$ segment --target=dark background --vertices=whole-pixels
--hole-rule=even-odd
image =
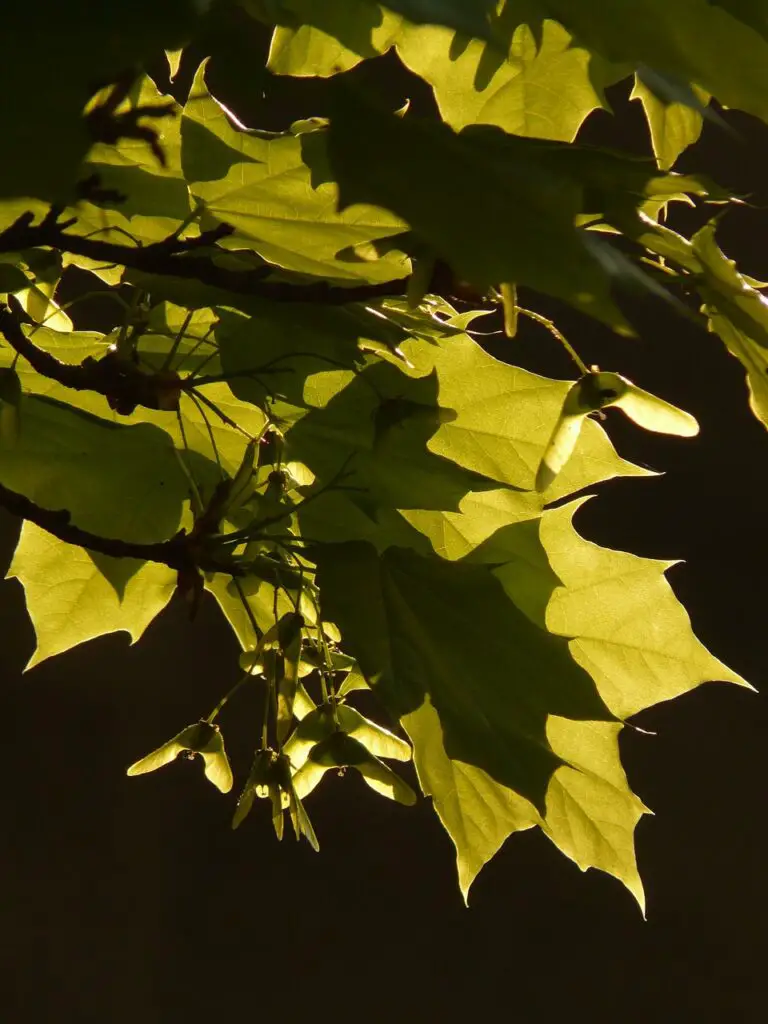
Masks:
[[[656,815],[640,822],[636,844],[649,898],[647,923],[618,883],[593,871],[583,875],[536,830],[514,837],[480,876],[465,910],[456,884],[452,847],[426,800],[409,810],[377,798],[353,777],[327,782],[309,804],[322,853],[289,839],[277,845],[265,815],[254,813],[236,834],[229,829],[233,798],[223,798],[184,764],[136,780],[124,777],[125,766],[209,708],[234,676],[235,646],[226,625],[209,604],[192,626],[175,603],[132,649],[121,635],[104,638],[21,675],[34,643],[17,582],[0,583],[1,794],[2,1019],[22,1024],[52,1021],[167,1024],[221,1014],[224,1019],[267,1019],[453,1021],[497,1016],[526,1022],[557,1021],[567,1014],[589,1021],[757,1022],[764,1020],[767,897],[765,845],[767,698],[716,682],[640,716],[637,722],[654,736],[626,730],[621,744],[631,783]],[[650,556],[686,560],[668,574],[700,637],[724,660],[765,690],[765,597],[768,554],[762,499],[768,477],[768,435],[747,409],[743,371],[714,338],[659,305],[631,306],[642,340],[621,340],[573,314],[551,307],[587,362],[618,370],[696,414],[703,430],[694,442],[648,436],[612,414],[607,425],[622,454],[667,473],[656,480],[609,482],[579,515],[578,526],[590,539]],[[213,53],[212,86],[251,125],[280,129],[296,117],[325,113],[323,84],[266,80],[258,71],[263,36],[249,39],[240,25],[200,47]],[[729,113],[740,142],[707,125],[703,141],[684,162],[765,203],[768,128]],[[726,215],[721,234],[725,248],[751,273],[768,277],[765,213],[753,207]],[[611,94],[621,121],[601,113],[590,119],[584,138],[648,151],[643,120],[622,85]],[[495,353],[554,376],[574,375],[548,335],[527,324],[521,339],[489,339]],[[428,110],[430,98],[389,58],[355,74]],[[247,769],[247,741],[226,732],[237,770]],[[7,516],[0,521],[6,565],[18,526]],[[247,79],[231,48],[237,42],[255,70]]]

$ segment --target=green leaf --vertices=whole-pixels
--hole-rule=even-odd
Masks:
[[[474,486],[485,484],[476,474],[428,450],[425,443],[434,435],[442,413],[436,402],[436,381],[434,375],[410,380],[388,363],[378,363],[359,374],[322,407],[304,416],[286,434],[287,451],[312,469],[318,478],[317,491],[324,489],[300,514],[302,532],[315,538],[322,529],[324,538],[337,536],[339,524],[349,534],[374,539],[381,545],[396,543],[424,545],[402,519],[387,517],[387,510],[410,508],[435,509],[457,509],[459,501]],[[388,429],[383,429],[381,414],[389,403],[414,414],[392,420]]]
[[[536,27],[523,21],[515,24],[507,53],[503,57],[478,40],[458,42],[449,28],[403,26],[396,40],[398,54],[408,68],[432,85],[442,119],[457,130],[469,124],[491,124],[517,135],[572,141],[585,119],[593,110],[606,107],[603,88],[626,74],[626,69],[616,70],[599,57],[574,43],[571,35],[555,21],[546,20]],[[509,12],[514,14],[517,5],[509,5]]]
[[[634,829],[647,808],[631,790],[620,761],[618,740],[621,724],[599,722],[575,722],[552,716],[547,722],[547,734],[553,747],[567,763],[556,772],[547,794],[547,814],[541,828],[561,851],[583,870],[594,867],[615,877],[625,885],[635,898],[643,912],[645,908],[644,893],[637,866],[634,845]]]
[[[29,317],[38,323],[45,323],[52,328],[64,332],[72,330],[72,322],[67,314],[60,307],[55,298],[55,294],[61,278],[62,270],[62,261],[59,255],[34,251],[28,255],[24,265],[26,281],[24,287],[15,293],[15,297]]]
[[[166,50],[166,56],[169,68],[169,76],[171,81],[174,81],[178,73],[183,56],[183,48],[180,49]]]
[[[104,535],[142,543],[161,541],[173,536],[181,524],[187,489],[186,479],[180,469],[170,440],[164,432],[150,425],[116,427],[53,401],[28,395],[25,405],[24,429],[13,449],[0,450],[0,479],[6,486],[23,494],[45,508],[68,510],[76,526]]]
[[[201,384],[198,391],[208,403],[188,394],[181,395],[179,413],[169,410],[154,410],[139,406],[129,417],[115,412],[104,396],[90,391],[75,391],[32,370],[25,358],[19,357],[18,370],[24,391],[66,404],[114,425],[149,424],[163,431],[178,449],[192,452],[202,457],[193,466],[201,484],[214,485],[221,478],[217,463],[230,475],[236,474],[249,438],[261,436],[267,418],[262,410],[236,397],[226,381]],[[89,358],[98,359],[105,357],[115,336],[86,331],[60,332],[44,326],[27,332],[33,342],[65,364],[76,365]],[[177,350],[174,367],[184,375],[203,366],[203,371],[214,376],[224,373],[214,344],[198,346],[199,340],[218,319],[210,312],[199,315],[187,325],[188,334]],[[141,336],[139,347],[145,370],[160,369],[188,312],[164,303],[162,313],[157,306],[151,320],[152,332]],[[9,366],[15,353],[0,348],[0,366]],[[241,429],[236,431],[219,414],[238,424]],[[197,358],[188,355],[197,346]]]
[[[76,548],[57,539],[33,524],[25,521],[7,578],[17,578],[23,586],[26,604],[36,637],[36,647],[26,667],[31,668],[45,660],[95,638],[113,632],[126,631],[134,644],[153,620],[171,600],[176,584],[176,572],[163,565],[138,562],[131,559],[115,559]]]
[[[703,125],[703,114],[690,104],[677,101],[666,102],[655,94],[641,78],[636,76],[630,99],[638,99],[643,107],[650,131],[653,148],[659,167],[663,170],[668,170],[674,165],[682,152],[699,139]],[[701,105],[706,104],[708,97],[704,90],[694,88],[693,93]]]
[[[449,263],[457,277],[484,288],[511,281],[557,296],[625,333],[630,330],[608,294],[611,274],[595,253],[595,239],[576,227],[577,219],[633,220],[645,199],[669,197],[688,190],[696,194],[723,194],[704,179],[660,174],[651,161],[629,159],[599,150],[514,137],[491,126],[471,125],[457,135],[444,124],[387,114],[340,87],[329,131],[329,155],[340,186],[340,204],[352,212],[358,203],[376,202],[405,219],[421,243]]]
[[[363,362],[365,349],[394,350],[407,336],[402,329],[358,304],[335,307],[312,304],[266,302],[262,300],[249,300],[249,316],[222,309],[216,335],[223,370],[234,393],[243,400],[268,409],[273,420],[280,425],[292,423],[312,408],[323,408],[352,378],[354,369]]]
[[[713,5],[723,8],[735,17],[744,22],[768,38],[768,13],[762,0],[713,0]]]
[[[145,543],[166,540],[175,534],[182,522],[187,485],[166,435],[150,425],[116,428],[49,401],[32,396],[25,400],[24,426],[14,447],[0,447],[0,479],[7,486],[26,495],[45,509],[69,511],[73,524],[104,536]],[[147,566],[132,559],[114,559],[71,549],[30,524],[26,524],[9,572],[24,585],[28,610],[36,630],[37,644],[30,666],[93,637],[118,630],[127,630],[135,641],[170,598],[176,575],[165,566]]]
[[[205,5],[194,0],[113,0],[96,8],[89,0],[73,0],[66,4],[25,5],[17,2],[5,13],[8,44],[5,48],[0,75],[0,117],[4,126],[3,151],[14,155],[0,164],[0,196],[35,196],[47,201],[68,202],[74,198],[74,187],[92,141],[82,111],[96,84],[116,82],[127,70],[162,57],[163,50],[185,44],[198,26]]]
[[[540,815],[528,800],[494,780],[486,771],[462,760],[450,758],[446,752],[440,716],[427,698],[423,706],[403,717],[403,725],[414,745],[414,759],[420,785],[425,795],[432,797],[435,810],[456,847],[459,886],[466,901],[470,886],[482,868],[498,851],[511,832],[532,827],[540,822]]]
[[[135,239],[137,243],[157,242],[167,238],[191,218],[192,206],[181,168],[181,148],[180,107],[171,96],[161,94],[149,76],[142,76],[129,97],[118,109],[119,114],[141,106],[169,106],[169,116],[148,118],[141,121],[156,135],[156,144],[163,153],[165,164],[161,163],[146,140],[139,138],[123,138],[113,145],[98,143],[90,150],[82,177],[98,176],[98,189],[116,193],[113,199],[79,202],[72,212],[78,218],[77,231],[82,234],[97,233],[98,237],[121,243]],[[70,255],[70,261],[87,269],[93,269],[93,261]]]
[[[115,413],[104,396],[64,386],[36,372],[11,344],[0,346],[0,482],[68,522],[104,537],[154,543],[193,529],[189,552],[227,551],[240,563],[235,576],[112,558],[65,544],[27,520],[9,572],[22,583],[38,643],[30,665],[105,633],[122,629],[135,641],[178,588],[195,610],[201,583],[213,594],[239,641],[242,681],[261,687],[265,720],[242,724],[263,737],[235,809],[234,826],[263,798],[280,839],[287,810],[296,834],[318,843],[301,801],[325,775],[357,770],[373,790],[408,806],[417,796],[384,760],[409,760],[409,743],[373,719],[396,721],[411,735],[417,774],[455,845],[462,892],[510,833],[537,825],[576,865],[613,874],[643,903],[632,835],[645,807],[632,791],[619,761],[618,739],[626,717],[714,678],[747,685],[702,646],[664,577],[668,564],[602,548],[580,537],[560,499],[615,476],[647,474],[619,457],[593,414],[615,404],[641,428],[694,436],[694,418],[614,372],[590,371],[579,381],[553,380],[496,361],[472,339],[476,318],[489,314],[517,335],[518,288],[543,292],[630,334],[612,291],[628,287],[684,306],[665,286],[700,293],[711,326],[748,368],[753,408],[768,426],[768,302],[715,245],[713,222],[689,240],[659,223],[671,200],[733,198],[702,175],[664,174],[720,104],[768,118],[768,21],[758,0],[463,0],[240,0],[273,34],[268,71],[333,79],[315,86],[321,110],[279,133],[246,128],[209,93],[201,66],[184,110],[140,71],[215,45],[215,76],[233,109],[258,109],[266,69],[246,58],[248,32],[232,43],[231,5],[181,0],[116,0],[102,9],[74,0],[64,9],[19,8],[0,73],[5,160],[0,169],[0,290],[22,305],[25,337],[68,367],[109,356],[129,374],[162,375],[179,408]],[[604,88],[635,71],[657,161],[572,143],[591,111],[607,107]],[[224,224],[232,234],[171,263],[209,261],[285,288],[280,302],[168,274],[171,243]],[[128,770],[135,775],[199,754],[212,784],[228,792],[233,777],[218,728],[206,719],[188,727]],[[23,227],[59,213],[66,234],[109,239],[151,255],[152,274],[60,251],[54,232],[34,248]],[[430,97],[421,87],[403,107],[399,87],[414,73],[432,88],[441,119],[429,115]],[[392,297],[342,304],[325,282],[368,293]],[[361,687],[380,708],[368,719],[344,700]],[[405,78],[378,78],[381,53],[406,64]],[[314,284],[315,302],[285,301],[292,285]]]
[[[446,125],[385,114],[346,90],[339,92],[329,131],[329,156],[340,186],[339,206],[352,215],[360,204],[376,203],[400,217],[440,256],[450,263],[457,276],[482,287],[513,281],[553,294],[620,327],[624,321],[609,299],[606,279],[584,246],[574,223],[581,206],[579,186],[539,162],[540,149],[527,140],[514,138],[488,128],[456,135]]]
[[[548,780],[544,810],[538,809],[514,787],[504,785],[475,760],[450,753],[445,723],[431,696],[402,720],[412,741],[419,780],[456,845],[460,884],[465,897],[474,878],[512,832],[537,825],[583,869],[595,867],[619,878],[643,905],[642,888],[637,872],[632,838],[634,827],[645,809],[629,788],[618,757],[618,722],[574,720],[572,716],[548,715],[545,734],[552,752],[563,761]],[[541,568],[551,565],[562,583],[552,588],[541,610],[540,621],[550,632],[567,637],[573,658],[589,672],[608,707],[621,718],[692,689],[705,680],[720,679],[745,685],[741,678],[707,652],[691,632],[689,619],[664,578],[665,563],[605,549],[581,538],[571,525],[576,504],[544,513],[541,535],[545,553],[538,556]],[[514,601],[519,601],[517,579],[511,589],[507,565],[494,571]],[[528,572],[534,572],[535,550],[530,548]],[[533,605],[527,611],[536,618]]]
[[[763,73],[768,57],[768,42],[753,29],[723,9],[704,0],[617,0],[596,7],[593,0],[547,0],[545,7],[548,13],[572,31],[581,44],[615,62],[629,62],[674,74],[703,88],[726,106],[738,108],[768,120],[768,90]]]
[[[643,891],[637,870],[633,841],[634,828],[645,808],[629,789],[619,761],[617,737],[621,727],[615,723],[575,722],[552,716],[547,722],[547,734],[553,746],[570,763],[557,769],[548,786],[546,818],[541,816],[532,804],[473,765],[450,759],[445,752],[439,718],[429,702],[405,718],[403,723],[414,744],[416,765],[421,787],[433,800],[435,809],[456,847],[459,884],[466,901],[475,877],[512,833],[538,825],[555,844],[584,870],[593,866],[620,879],[644,908]]]
[[[446,511],[406,510],[402,514],[411,525],[429,538],[433,549],[441,558],[451,561],[466,559],[474,563],[493,564],[506,564],[515,560],[527,574],[531,557],[536,568],[537,582],[543,584],[547,599],[557,581],[551,573],[546,573],[538,580],[539,550],[538,523],[543,503],[539,495],[534,492],[520,492],[509,489],[490,489],[469,493],[462,499],[457,512]],[[532,577],[526,581],[529,586],[534,582]]]
[[[453,416],[444,418],[428,442],[430,450],[492,480],[525,490],[533,489],[538,467],[572,383],[543,377],[501,362],[489,355],[467,335],[455,335],[437,346],[411,341],[403,347],[416,372],[434,370],[438,380],[438,397],[441,407],[452,410]],[[646,471],[619,458],[599,425],[590,421],[585,424],[577,452],[555,487],[547,495],[548,501],[617,475],[646,475]],[[516,412],[513,418],[508,413],[513,404]]]
[[[310,0],[283,0],[278,15],[281,20],[272,37],[267,66],[272,73],[281,75],[325,77],[352,69],[363,59],[381,55],[390,48],[399,30],[401,19],[393,13],[371,2],[350,4],[349,0],[326,0],[321,6]]]
[[[301,530],[309,537],[334,541],[356,538],[369,541],[381,549],[391,545],[409,546],[424,553],[423,534],[438,551],[462,552],[447,557],[462,557],[469,549],[482,544],[497,529],[509,522],[536,517],[543,503],[537,494],[494,497],[500,493],[491,480],[526,490],[534,487],[536,472],[568,392],[569,383],[549,380],[497,362],[466,335],[451,335],[438,344],[412,340],[403,345],[413,375],[407,378],[388,365],[368,367],[322,408],[303,417],[286,435],[288,450],[312,468],[319,478],[318,490],[343,473],[342,486],[356,489],[348,497],[332,489],[315,497],[300,514]],[[544,497],[547,501],[611,476],[646,473],[618,458],[598,423],[587,422],[574,458]],[[398,413],[383,431],[382,410],[389,416]],[[385,514],[387,507],[400,510],[398,519]],[[517,413],[513,419],[508,414],[512,403]],[[404,530],[404,519],[414,530]]]
[[[193,198],[205,207],[204,227],[222,221],[235,228],[235,233],[224,241],[225,247],[253,249],[261,258],[288,270],[351,283],[371,283],[406,276],[409,271],[407,260],[398,252],[374,261],[354,256],[354,247],[402,232],[404,224],[397,217],[370,206],[347,212],[337,212],[337,187],[330,181],[314,181],[312,167],[304,160],[309,148],[323,149],[326,132],[319,130],[302,135],[250,132],[234,125],[223,108],[207,93],[204,64],[196,76],[182,119],[183,167]],[[353,251],[349,259],[338,255],[347,250]]]
[[[534,625],[509,599],[487,567],[425,558],[404,549],[390,549],[380,556],[367,544],[333,546],[319,556],[319,581],[324,611],[340,624],[346,646],[356,659],[374,691],[392,714],[401,717],[418,708],[428,694],[440,717],[449,757],[474,764],[542,808],[549,779],[560,762],[546,738],[546,715],[557,714],[582,719],[610,720],[611,716],[589,680],[569,657],[565,644]],[[499,665],[511,666],[499,677]]]
[[[555,590],[546,609],[546,628],[557,635],[571,637],[569,647],[574,659],[590,673],[605,703],[617,717],[624,718],[664,700],[671,699],[708,680],[720,680],[748,686],[742,678],[710,654],[692,632],[689,618],[664,577],[664,571],[676,563],[643,558],[624,552],[602,548],[582,538],[572,526],[572,517],[583,500],[544,513],[540,536],[552,568],[563,584]]]
[[[5,294],[18,292],[28,287],[28,278],[18,266],[11,264],[0,258],[0,293]]]
[[[746,367],[752,412],[764,425],[768,427],[768,301],[737,269],[734,262],[726,258],[715,241],[716,222],[711,222],[693,236],[693,255],[700,262],[703,279],[699,291],[704,301],[710,329],[717,333],[728,349]]]

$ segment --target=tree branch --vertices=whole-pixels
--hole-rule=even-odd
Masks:
[[[0,506],[23,519],[33,523],[63,542],[79,546],[91,551],[117,558],[131,558],[163,564],[181,573],[188,575],[199,571],[222,572],[232,576],[239,575],[242,571],[226,553],[213,553],[201,545],[199,536],[181,531],[169,540],[146,544],[103,537],[71,524],[69,511],[44,509],[25,496],[9,489],[0,483]]]
[[[337,305],[405,294],[408,277],[376,285],[338,286],[322,281],[306,284],[263,280],[276,268],[270,265],[246,270],[236,270],[218,265],[208,256],[188,255],[195,249],[208,248],[234,231],[229,225],[223,224],[196,237],[184,240],[172,236],[162,241],[142,246],[132,246],[95,239],[69,233],[64,229],[73,225],[73,220],[60,224],[56,221],[59,211],[53,210],[38,224],[33,224],[34,214],[25,213],[0,234],[0,252],[14,251],[41,246],[111,264],[115,264],[149,273],[195,280],[201,283],[232,292],[284,302],[301,302]]]
[[[8,306],[0,304],[0,332],[12,348],[29,362],[33,369],[43,376],[74,390],[89,391],[103,395],[112,409],[123,415],[130,415],[138,405],[153,409],[173,410],[178,408],[179,396],[184,387],[177,374],[167,373],[148,374],[114,351],[107,351],[101,359],[87,357],[79,364],[64,363],[36,345],[24,334],[20,322]]]

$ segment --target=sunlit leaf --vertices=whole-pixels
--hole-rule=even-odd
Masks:
[[[610,715],[588,679],[571,660],[563,643],[538,628],[504,595],[504,590],[485,566],[449,563],[393,548],[378,558],[372,548],[360,544],[334,547],[321,562],[320,586],[325,605],[341,626],[344,638],[375,692],[394,715],[401,717],[419,707],[427,694],[439,713],[450,757],[480,766],[496,779],[542,807],[549,778],[560,762],[545,736],[547,714],[610,720]],[[516,666],[499,677],[498,665]],[[474,608],[470,619],[463,610]]]
[[[695,106],[675,100],[665,102],[664,98],[656,95],[644,80],[637,77],[630,97],[641,102],[648,122],[654,153],[661,169],[666,170],[673,166],[682,152],[699,139],[703,125],[702,114]],[[694,91],[694,97],[703,105],[707,100],[706,93],[699,89]]]
[[[326,0],[321,6],[310,0],[282,0],[278,14],[281,23],[275,28],[270,48],[267,66],[272,73],[299,77],[316,76],[324,77],[349,70],[365,58],[377,56],[389,49],[400,27],[400,18],[392,12],[372,3],[351,3],[347,0]]]
[[[734,109],[768,120],[768,21],[759,0],[326,0],[243,0],[229,5],[190,0],[119,0],[102,5],[71,3],[3,10],[6,45],[0,71],[3,158],[0,168],[0,294],[7,305],[0,333],[0,506],[24,520],[8,575],[20,581],[37,642],[30,665],[114,631],[136,641],[177,592],[193,619],[207,589],[235,634],[220,675],[210,713],[131,765],[129,775],[146,774],[179,758],[198,765],[221,793],[234,784],[218,720],[252,768],[242,783],[231,824],[268,825],[283,839],[286,813],[297,837],[319,846],[303,800],[324,778],[328,799],[344,800],[349,774],[404,807],[416,803],[407,760],[455,845],[462,894],[511,833],[537,826],[576,866],[613,875],[644,905],[633,835],[646,806],[632,790],[618,754],[626,718],[713,679],[748,685],[702,645],[664,575],[671,565],[602,547],[580,536],[572,522],[585,488],[654,471],[622,460],[608,438],[621,412],[637,428],[691,439],[699,429],[693,416],[623,376],[626,342],[648,319],[637,310],[660,300],[701,325],[689,297],[699,295],[709,325],[747,369],[753,411],[768,425],[768,307],[760,281],[743,274],[715,243],[714,219],[690,239],[666,223],[672,203],[733,205],[735,197],[703,174],[668,172],[708,119],[729,145]],[[623,139],[624,120],[612,126],[605,89],[634,74],[656,159],[573,141],[594,111],[605,137]],[[610,372],[592,366],[597,319],[616,333]],[[580,367],[578,381],[553,379],[558,357]],[[662,359],[650,387],[674,395]],[[573,307],[561,332],[559,300]],[[212,53],[194,75],[187,62]]]
[[[457,45],[453,31],[447,28],[404,26],[396,40],[398,54],[409,68],[432,85],[442,118],[457,130],[469,124],[494,124],[516,135],[571,141],[588,115],[594,110],[606,106],[602,88],[623,75],[594,54],[574,44],[571,35],[558,23],[547,19],[537,27],[522,21],[515,25],[505,57],[480,40],[465,40]],[[509,14],[515,18],[515,5],[509,5]]]
[[[768,300],[739,273],[733,261],[727,259],[715,242],[715,225],[712,221],[693,237],[693,254],[700,262],[704,280],[699,289],[703,299],[711,330],[718,334],[728,349],[746,368],[750,394],[750,405],[756,417],[768,427]]]
[[[576,34],[582,44],[616,62],[625,61],[660,69],[700,86],[727,106],[738,107],[764,119],[768,118],[768,94],[762,70],[768,57],[768,41],[733,14],[723,8],[726,4],[715,5],[703,0],[619,0],[596,7],[592,0],[547,0],[545,9]]]
[[[62,542],[31,523],[25,523],[8,573],[9,577],[18,579],[23,586],[27,608],[35,633],[36,645],[27,668],[94,638],[113,632],[126,631],[132,643],[138,640],[148,626],[170,601],[176,585],[176,573],[167,566],[92,554]]]
[[[311,132],[310,137],[288,133],[280,135],[246,131],[232,122],[227,113],[208,93],[201,66],[186,105],[182,123],[182,161],[192,196],[205,207],[204,224],[210,224],[212,218],[232,225],[237,231],[224,243],[237,249],[246,245],[266,260],[293,271],[354,282],[375,282],[405,276],[408,272],[407,259],[397,254],[372,261],[352,257],[345,259],[338,254],[371,240],[399,233],[404,227],[402,220],[372,206],[337,213],[338,190],[332,182],[313,179],[314,150],[324,148],[324,131]]]

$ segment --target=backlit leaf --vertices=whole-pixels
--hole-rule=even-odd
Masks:
[[[7,577],[17,578],[24,588],[27,609],[35,632],[36,646],[26,668],[95,638],[112,632],[125,631],[135,643],[150,623],[170,601],[176,585],[176,572],[163,565],[97,555],[61,542],[31,523],[25,523]]]
[[[402,220],[372,206],[337,213],[337,188],[329,181],[314,182],[312,168],[305,161],[306,137],[287,133],[280,135],[248,131],[234,125],[227,113],[207,92],[202,66],[195,80],[182,120],[183,165],[193,198],[205,206],[204,224],[210,225],[214,219],[231,225],[237,230],[224,244],[238,249],[246,245],[264,259],[288,270],[352,282],[375,282],[405,276],[408,272],[407,260],[399,254],[373,261],[357,258],[341,259],[338,254],[367,242],[399,233],[403,228]],[[319,148],[324,145],[324,131],[310,133]]]
[[[710,329],[718,334],[728,349],[746,367],[752,412],[768,427],[768,300],[741,275],[733,262],[725,257],[715,241],[715,225],[712,221],[693,237],[693,254],[700,262],[704,277],[703,284],[699,286],[709,320]]]
[[[641,102],[648,122],[654,152],[661,170],[670,169],[684,150],[698,140],[703,126],[702,113],[690,105],[678,101],[666,102],[655,94],[641,78],[637,77],[630,97]],[[703,104],[707,102],[707,95],[700,89],[695,91],[696,98]]]
[[[396,41],[398,55],[408,67],[432,85],[442,118],[457,130],[469,124],[494,124],[515,135],[572,141],[588,114],[605,105],[602,87],[622,75],[600,58],[573,43],[571,35],[558,23],[548,20],[535,28],[523,21],[514,28],[506,60],[480,40],[466,40],[457,45],[454,34],[449,28],[404,26]]]

